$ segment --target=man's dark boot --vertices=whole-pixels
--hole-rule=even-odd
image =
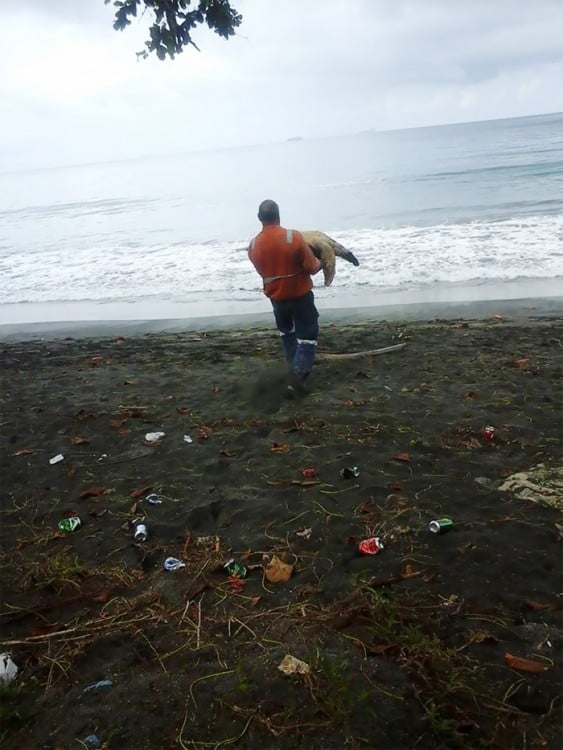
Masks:
[[[286,386],[285,395],[287,399],[294,399],[302,397],[307,393],[305,382],[309,374],[301,375],[299,376],[294,373],[291,373],[288,385]]]

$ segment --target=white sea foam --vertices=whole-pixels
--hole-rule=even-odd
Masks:
[[[187,301],[196,296],[205,295],[206,300],[253,299],[260,294],[260,280],[248,260],[244,241],[137,245],[127,241],[114,241],[109,235],[100,235],[94,243],[73,248],[49,245],[24,253],[5,252],[0,259],[1,294],[3,303],[78,301],[124,301],[155,296],[164,300]],[[417,289],[432,284],[501,281],[525,278],[563,278],[563,214],[491,222],[483,221],[385,229],[326,230],[359,257],[361,266],[357,268],[339,260],[334,287],[359,292]],[[330,296],[332,289],[324,289],[317,279],[319,296]]]

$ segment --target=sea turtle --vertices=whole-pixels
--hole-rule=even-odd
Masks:
[[[315,255],[322,263],[322,268],[325,282],[325,286],[330,286],[333,280],[335,273],[336,256],[343,258],[354,265],[359,267],[359,262],[352,252],[348,250],[335,240],[320,231],[305,231],[301,233],[305,241],[309,246]]]

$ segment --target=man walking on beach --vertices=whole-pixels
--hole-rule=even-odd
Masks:
[[[321,270],[321,264],[298,231],[286,229],[280,226],[279,206],[272,200],[265,200],[259,205],[258,218],[262,224],[262,230],[250,243],[248,252],[250,260],[263,280],[264,293],[271,301],[275,319],[282,341],[285,358],[292,371],[292,381],[289,385],[287,395],[292,396],[304,390],[304,384],[313,367],[319,330],[318,315],[312,290],[313,284],[311,276]]]

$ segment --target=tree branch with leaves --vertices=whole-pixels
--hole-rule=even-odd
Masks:
[[[149,30],[149,38],[145,43],[145,49],[136,54],[140,57],[146,58],[154,52],[161,61],[168,57],[172,59],[190,45],[199,50],[192,37],[193,30],[204,24],[220,36],[227,39],[235,34],[235,30],[242,23],[242,17],[228,0],[194,0],[193,5],[191,0],[105,0],[105,4],[113,4],[115,11],[114,29],[121,31],[131,24],[131,19],[137,17],[139,10],[142,14],[150,13],[152,20]]]

